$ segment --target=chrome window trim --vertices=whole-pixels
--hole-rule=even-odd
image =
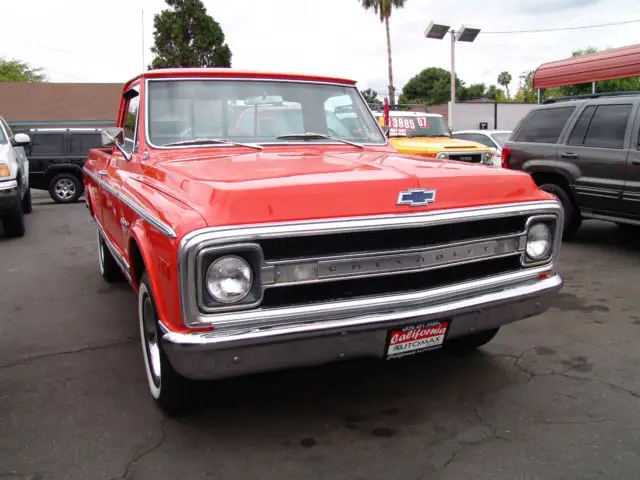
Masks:
[[[99,185],[104,188],[125,204],[130,208],[151,226],[167,237],[171,239],[177,238],[177,233],[168,225],[139,204],[111,186],[104,181],[97,175],[92,172],[85,166],[82,171],[95,181]]]
[[[255,242],[262,239],[320,234],[332,234],[393,228],[397,229],[445,224],[454,222],[498,218],[521,215],[550,214],[556,216],[556,231],[562,231],[564,216],[561,204],[555,200],[537,201],[413,213],[381,215],[361,217],[348,217],[290,222],[252,224],[237,226],[208,227],[190,232],[181,239],[178,251],[178,266],[180,309],[183,323],[188,327],[230,324],[242,324],[253,320],[264,321],[292,316],[313,314],[320,315],[328,314],[339,315],[353,307],[362,308],[370,304],[380,308],[407,301],[418,295],[429,297],[440,289],[422,291],[417,294],[383,295],[377,302],[372,299],[331,302],[298,307],[286,307],[207,315],[199,312],[196,295],[196,253],[203,248],[235,242]],[[561,235],[554,237],[553,254],[546,266],[529,268],[523,272],[518,272],[522,277],[503,275],[494,278],[501,279],[536,278],[528,276],[552,269],[558,257]],[[491,285],[493,280],[485,279],[479,285]],[[459,289],[458,285],[447,291]]]
[[[160,150],[172,150],[190,148],[230,148],[229,144],[204,145],[172,146],[171,147],[154,145],[150,140],[149,127],[149,86],[150,82],[171,81],[192,81],[196,80],[219,81],[246,81],[250,82],[263,81],[268,81],[288,83],[299,83],[323,85],[338,86],[355,89],[358,95],[363,101],[385,143],[360,143],[360,145],[374,147],[383,147],[389,145],[389,141],[358,89],[357,85],[349,83],[305,80],[279,79],[266,77],[262,78],[236,77],[210,77],[188,76],[190,77],[145,78],[144,99],[145,116],[144,129],[146,146]],[[299,141],[293,142],[284,142],[252,142],[261,145],[274,146],[283,145],[292,146],[309,145],[309,142],[303,143]],[[342,142],[332,141],[315,141],[310,145],[344,145]]]

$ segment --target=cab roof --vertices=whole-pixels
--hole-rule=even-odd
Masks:
[[[343,78],[326,76],[277,72],[256,71],[228,68],[167,68],[165,69],[156,69],[147,71],[131,79],[126,83],[129,85],[137,80],[142,79],[177,78],[192,78],[196,77],[203,78],[248,78],[274,80],[287,80],[328,83],[332,83],[351,86],[356,84],[355,80]]]

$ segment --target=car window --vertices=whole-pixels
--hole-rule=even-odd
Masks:
[[[472,134],[469,139],[471,141],[482,144],[489,147],[494,148],[497,146],[485,135],[479,134]]]
[[[632,104],[616,104],[614,105],[601,105],[597,107],[588,127],[584,141],[584,145],[593,147],[622,149],[624,145],[624,139],[628,122],[632,108]]]
[[[584,110],[580,116],[573,129],[567,143],[570,145],[583,145],[585,135],[590,122],[594,112],[596,108],[595,106],[587,106]]]
[[[570,107],[550,108],[533,110],[520,128],[515,137],[514,140],[518,142],[550,143],[556,143],[567,121],[575,109],[575,106]]]
[[[2,128],[0,128],[0,144],[4,144],[8,141],[7,140],[5,137],[4,132]]]
[[[40,133],[38,134],[33,134],[31,138],[32,139],[30,151],[31,155],[58,154],[56,155],[65,154],[65,133],[48,133],[46,134]]]
[[[88,150],[95,148],[101,147],[101,135],[98,133],[72,133],[70,140],[70,153],[74,155],[88,155]]]
[[[510,139],[511,133],[509,132],[502,132],[500,133],[494,133],[491,135],[493,139],[497,142],[500,147],[503,147],[505,143]]]

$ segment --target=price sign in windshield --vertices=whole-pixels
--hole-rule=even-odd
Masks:
[[[428,118],[425,116],[417,116],[413,117],[390,117],[390,134],[395,135],[406,136],[408,131],[418,128],[429,128]]]

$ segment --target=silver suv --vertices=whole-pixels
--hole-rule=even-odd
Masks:
[[[30,138],[27,134],[19,133],[14,135],[4,118],[0,117],[0,217],[5,235],[11,237],[21,237],[25,234],[24,214],[31,212],[32,208],[29,184],[29,163],[23,147],[30,143]]]

